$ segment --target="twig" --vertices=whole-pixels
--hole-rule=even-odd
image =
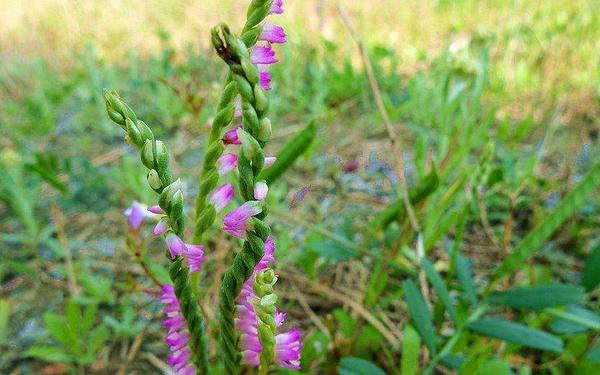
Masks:
[[[329,298],[335,299],[348,306],[361,316],[376,329],[381,333],[394,349],[398,349],[400,344],[400,339],[393,335],[390,330],[369,312],[366,308],[342,294],[326,286],[322,285],[317,282],[308,279],[303,276],[292,272],[285,274],[296,282],[312,288],[317,292]]]
[[[147,327],[136,337],[130,349],[125,362],[122,364],[117,373],[117,375],[125,375],[126,372],[129,365],[134,359],[138,352],[140,348],[144,338],[147,333]]]
[[[77,284],[75,274],[73,262],[72,257],[70,251],[68,240],[64,228],[64,223],[62,215],[57,205],[53,205],[51,209],[51,216],[56,228],[57,235],[62,248],[64,253],[65,262],[65,266],[67,271],[68,285],[68,289],[71,296],[76,296],[79,292],[79,288]]]
[[[312,309],[300,291],[296,287],[292,287],[294,291],[293,296],[298,301],[305,312],[314,324],[331,340],[331,334],[329,330],[318,316]]]
[[[419,248],[419,238],[421,238],[421,231],[419,223],[416,217],[414,209],[410,201],[405,173],[405,162],[401,151],[396,132],[385,107],[380,89],[377,81],[366,49],[359,33],[353,24],[346,10],[340,2],[336,0],[336,6],[344,24],[349,31],[359,50],[368,78],[369,82],[376,104],[386,128],[387,133],[395,160],[394,167],[399,180],[399,185],[406,212],[413,230],[417,236],[416,262],[419,267],[419,279],[422,292],[427,301],[429,298],[429,293],[424,272],[420,267],[420,262],[423,252]]]

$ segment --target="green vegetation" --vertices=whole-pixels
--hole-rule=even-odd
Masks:
[[[276,237],[279,302],[303,334],[302,372],[314,374],[600,374],[600,199],[600,145],[600,9],[595,1],[391,1],[346,3],[366,46],[387,112],[400,138],[409,194],[421,231],[416,233],[407,215],[386,130],[363,65],[333,3],[313,0],[286,5],[284,21],[290,42],[282,47],[273,74],[270,114],[274,134],[265,154],[280,156],[276,164],[259,177],[269,181],[269,222]],[[166,369],[158,285],[169,282],[164,242],[153,238],[148,224],[138,236],[130,231],[122,212],[135,199],[151,206],[156,203],[135,149],[123,142],[122,130],[107,118],[102,89],[117,89],[139,116],[170,149],[173,169],[182,179],[187,200],[196,197],[203,147],[208,138],[226,68],[208,47],[208,29],[225,15],[231,27],[246,4],[234,1],[109,1],[71,7],[67,0],[37,0],[4,6],[0,38],[0,373],[41,374],[82,373],[136,374],[161,373]],[[221,238],[222,213],[205,234],[208,260],[202,271],[201,305],[210,338],[218,336],[218,282],[240,244]],[[209,358],[217,358],[217,347],[210,347]]]

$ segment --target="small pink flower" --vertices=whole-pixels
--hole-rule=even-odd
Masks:
[[[271,81],[271,75],[268,71],[263,71],[259,73],[259,83],[262,89],[266,91],[270,91],[272,89],[270,85]]]
[[[268,65],[273,64],[278,62],[278,60],[275,56],[275,51],[272,49],[270,44],[266,44],[265,46],[261,46],[257,45],[252,48],[250,59],[252,63],[257,64],[261,64]]]
[[[217,161],[218,172],[220,176],[224,176],[233,170],[237,167],[237,155],[230,153],[223,154]],[[236,135],[237,138],[237,132]]]
[[[157,205],[155,205],[147,208],[148,211],[154,214],[161,215],[165,215],[165,213],[163,209],[159,206]]]
[[[262,212],[262,203],[258,201],[249,201],[227,214],[224,219],[224,229],[227,233],[240,238],[244,238],[247,227],[247,223],[250,218]]]
[[[154,228],[153,230],[153,234],[156,236],[160,236],[160,235],[164,234],[169,227],[169,224],[167,220],[163,219],[161,220],[160,220]]]
[[[214,206],[216,211],[219,212],[230,202],[234,195],[234,187],[230,184],[223,184],[214,191],[209,198],[209,202]]]
[[[198,272],[201,270],[201,266],[206,262],[204,255],[204,248],[202,245],[186,244],[186,248],[184,254],[183,254],[189,266],[190,272]]]
[[[272,166],[275,162],[277,158],[272,156],[270,157],[265,157],[264,164],[264,168],[267,168]]]
[[[268,187],[265,181],[258,181],[254,186],[253,192],[254,194],[254,198],[257,200],[261,201],[265,200],[268,192]]]
[[[270,13],[273,14],[282,14],[283,12],[282,5],[283,7],[283,1],[281,0],[274,0],[271,6]]]
[[[300,357],[303,346],[301,339],[300,329],[294,328],[287,332],[279,334],[277,334],[275,338],[276,342],[275,351],[275,361],[283,367],[290,369],[296,370],[300,369]]]
[[[145,219],[154,219],[160,216],[149,211],[147,206],[137,201],[133,201],[130,207],[126,209],[123,213],[128,219],[129,224],[133,229],[137,231],[141,226]]]
[[[172,285],[163,285],[162,289],[163,293],[161,297],[161,302],[165,304],[165,313],[166,317],[162,325],[168,329],[167,335],[165,341],[169,347],[170,354],[167,358],[166,363],[170,365],[176,374],[192,375],[196,373],[193,365],[189,361],[192,355],[188,346],[189,340],[189,333],[186,322],[181,313],[180,306]]]
[[[243,114],[242,106],[241,102],[241,98],[239,96],[235,98],[233,102],[234,108],[234,117],[237,118],[242,118]]]
[[[268,42],[273,43],[286,43],[286,37],[284,29],[280,26],[269,23],[265,23],[262,31],[259,37],[259,40]]]
[[[223,136],[222,140],[225,145],[231,144],[233,145],[237,145],[241,144],[241,142],[238,137],[237,132],[238,129],[243,127],[241,125],[233,128],[225,132],[224,136]]]
[[[177,235],[173,233],[169,233],[166,237],[166,243],[172,259],[174,259],[178,256],[183,254],[186,250],[186,246],[184,242]]]

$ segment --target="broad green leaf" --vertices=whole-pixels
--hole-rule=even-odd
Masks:
[[[44,313],[44,321],[46,329],[49,331],[53,339],[67,347],[71,348],[77,345],[77,338],[74,333],[70,328],[66,321],[63,317],[56,314],[50,313]]]
[[[498,318],[483,318],[466,324],[468,329],[481,335],[494,338],[511,343],[522,345],[528,347],[552,352],[561,353],[563,349],[563,344],[561,339],[546,332],[526,326],[521,324]]]
[[[405,207],[402,197],[392,203],[386,208],[375,216],[366,226],[367,230],[371,232],[375,232],[379,229],[383,229],[395,220],[404,216],[405,212]],[[420,203],[437,189],[439,181],[436,169],[434,167],[431,172],[427,175],[419,185],[409,191],[410,202],[414,205]]]
[[[581,283],[585,288],[586,291],[589,292],[596,288],[600,282],[600,242],[598,242],[591,251],[585,264],[582,274],[581,279]]]
[[[401,375],[413,375],[417,374],[418,368],[418,363],[421,341],[419,336],[415,329],[410,324],[406,324],[403,336],[401,360]]]
[[[427,278],[433,287],[438,297],[448,312],[451,318],[456,325],[457,322],[457,316],[455,308],[453,303],[450,297],[447,287],[442,279],[435,270],[433,265],[426,259],[422,259],[421,265],[425,273]]]
[[[435,337],[431,314],[422,294],[412,280],[409,279],[403,282],[404,287],[405,299],[407,305],[409,314],[414,325],[432,355],[436,355],[435,341]]]
[[[97,304],[93,303],[92,303],[85,309],[82,320],[81,324],[80,331],[83,336],[87,336],[95,320],[97,312]]]
[[[360,358],[352,357],[346,357],[341,359],[338,369],[338,375],[387,375],[387,373],[379,367],[373,363],[369,361]]]
[[[579,286],[566,284],[555,284],[551,285],[543,285],[515,288],[502,292],[495,293],[489,296],[488,302],[493,305],[510,307],[520,309],[541,309],[561,305],[578,304],[582,304],[585,298],[583,289]]]
[[[293,137],[291,141],[287,143],[277,155],[276,162],[270,167],[263,170],[256,180],[258,181],[263,180],[270,184],[277,180],[286,170],[290,168],[293,164],[308,148],[312,143],[316,136],[316,125],[314,121],[311,121],[308,126]]]
[[[38,358],[45,361],[49,362],[58,363],[68,363],[72,361],[72,358],[62,349],[57,347],[47,346],[33,346],[25,352],[25,357],[31,357]]]
[[[470,259],[464,256],[459,254],[457,258],[456,269],[457,277],[460,284],[463,290],[463,294],[469,303],[474,306],[478,304],[475,286],[473,276],[472,268]]]
[[[308,336],[304,341],[304,346],[302,350],[301,359],[302,368],[306,369],[310,368],[313,362],[321,358],[325,358],[328,350],[329,342],[329,338],[322,332],[318,331],[308,335]]]
[[[536,228],[529,232],[504,260],[494,273],[492,278],[495,280],[513,272],[522,266],[527,258],[542,247],[544,243],[563,223],[577,212],[588,200],[588,196],[595,192],[600,182],[600,162],[598,162],[573,190],[567,194],[563,200],[558,205],[554,211],[544,215],[544,220],[536,226]]]
[[[581,333],[591,329],[600,330],[600,316],[593,312],[584,308],[578,306],[568,305],[564,311],[553,309],[547,310],[557,318],[550,325],[550,327],[554,332],[562,334],[570,334]]]

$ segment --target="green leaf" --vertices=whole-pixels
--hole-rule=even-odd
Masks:
[[[369,308],[373,306],[386,287],[388,279],[388,273],[383,271],[383,256],[377,263],[373,270],[369,279],[365,293],[365,301],[364,303],[367,308]]]
[[[435,338],[431,314],[425,301],[423,296],[412,280],[409,279],[403,282],[404,287],[405,299],[408,307],[408,311],[414,324],[422,339],[432,355],[436,355]]]
[[[10,316],[10,302],[6,299],[0,299],[0,344],[6,340],[7,334],[7,329]]]
[[[301,367],[304,369],[310,368],[313,363],[317,360],[321,358],[325,358],[328,351],[329,342],[329,338],[322,332],[318,331],[308,335],[304,341],[304,346],[302,350],[301,357]]]
[[[596,341],[593,346],[588,353],[586,357],[587,359],[596,363],[600,363],[600,340],[596,339]]]
[[[553,212],[544,215],[544,220],[539,224],[529,233],[525,237],[512,251],[504,260],[494,273],[491,279],[495,280],[512,272],[520,268],[528,257],[541,248],[544,243],[565,221],[576,213],[588,200],[588,196],[595,192],[598,185],[600,185],[600,162],[593,166],[590,171],[572,191],[567,194],[565,198],[561,201]]]
[[[473,276],[472,268],[470,259],[464,256],[459,254],[457,258],[456,269],[457,277],[460,284],[463,290],[464,295],[469,303],[474,306],[478,304],[475,286]]]
[[[76,337],[63,317],[56,314],[50,313],[44,313],[44,321],[46,329],[49,331],[53,339],[67,347],[72,347],[76,345]]]
[[[420,337],[414,328],[410,324],[406,324],[403,336],[401,363],[401,375],[413,375],[417,374],[418,368],[419,351],[421,343]]]
[[[557,353],[561,353],[563,349],[563,343],[559,338],[548,333],[537,329],[533,329],[521,324],[498,318],[483,318],[466,324],[468,329],[481,335],[494,338],[511,343],[517,344],[528,347]]]
[[[389,204],[387,208],[377,214],[366,226],[367,231],[374,232],[380,229],[385,229],[389,224],[405,215],[405,208],[403,199],[401,198]],[[421,202],[436,190],[439,185],[437,170],[434,167],[429,174],[423,179],[419,185],[409,191],[409,197],[412,204],[415,205]]]
[[[45,361],[49,362],[58,363],[71,363],[72,358],[67,354],[60,348],[49,346],[33,346],[26,351],[25,354],[26,357],[31,357],[38,358]]]
[[[557,317],[550,325],[550,327],[554,332],[562,334],[570,334],[581,333],[591,329],[600,330],[600,316],[591,311],[578,306],[568,305],[564,311],[553,309],[548,310],[549,313]]]
[[[552,285],[544,285],[516,288],[490,295],[488,302],[493,305],[500,306],[504,306],[519,309],[541,309],[560,305],[579,304],[584,303],[585,296],[582,288],[576,285],[562,284],[554,284]]]
[[[360,358],[352,357],[346,357],[341,359],[338,369],[338,375],[387,375],[387,373],[379,367],[371,362]]]
[[[591,251],[589,256],[585,264],[582,274],[581,279],[581,283],[585,288],[586,291],[589,292],[596,288],[600,282],[600,242],[598,242]]]
[[[88,354],[95,355],[98,350],[101,349],[108,339],[109,337],[109,332],[106,326],[101,325],[92,330],[89,337],[87,352]]]
[[[433,287],[438,297],[448,312],[451,318],[456,325],[457,322],[457,316],[455,308],[453,303],[450,297],[447,287],[442,279],[435,270],[433,265],[426,259],[422,259],[421,265],[425,273],[427,278]]]
[[[308,126],[293,137],[282,149],[277,155],[276,162],[270,167],[263,170],[256,179],[256,181],[265,180],[267,184],[271,184],[279,178],[286,170],[290,168],[293,164],[308,148],[312,143],[316,136],[316,125],[314,121],[311,121]]]
[[[348,312],[344,309],[338,308],[333,311],[333,314],[338,323],[339,330],[344,336],[348,337],[352,337],[354,333],[356,326],[356,322]]]

